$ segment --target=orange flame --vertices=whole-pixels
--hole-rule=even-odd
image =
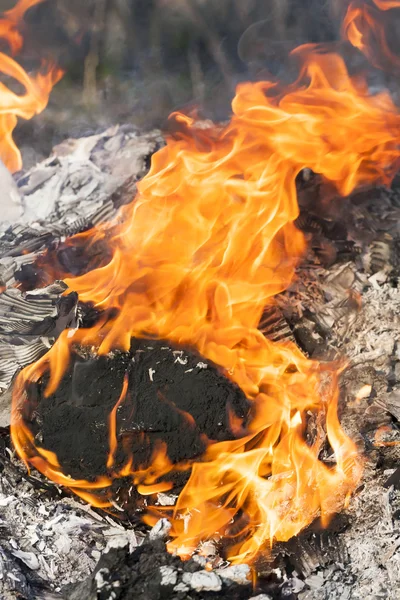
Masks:
[[[387,425],[382,425],[384,426],[379,427],[375,434],[374,439],[374,447],[392,447],[400,445],[400,441],[396,440],[390,441],[385,440],[386,435],[393,433],[393,428]]]
[[[376,8],[365,3],[365,0],[354,0],[349,6],[344,20],[342,29],[343,37],[349,41],[354,47],[359,49],[368,59],[371,64],[378,68],[383,69],[389,66],[396,69],[400,68],[400,58],[393,53],[388,44],[383,17]],[[373,0],[376,6],[382,11],[386,11],[393,8],[400,7],[400,0]]]
[[[399,8],[400,6],[400,0],[373,0],[373,1],[378,8],[383,11],[389,10],[395,8]]]
[[[47,105],[50,93],[53,87],[63,75],[63,71],[46,60],[42,61],[41,71],[33,75],[29,75],[12,57],[0,51],[0,73],[10,77],[23,86],[25,93],[19,94],[14,92],[2,82],[0,82],[0,158],[12,173],[22,168],[22,162],[20,153],[12,138],[12,134],[17,124],[17,118],[31,119],[34,115],[42,112]],[[13,56],[22,50],[23,38],[21,32],[24,16],[27,10],[33,6],[40,4],[44,0],[20,0],[14,8],[4,13],[3,17],[0,21],[0,38],[6,41]]]
[[[150,467],[134,471],[131,456],[120,473],[112,473],[91,483],[68,479],[55,459],[36,446],[28,425],[26,386],[47,372],[51,374],[47,395],[55,391],[67,367],[72,344],[90,345],[103,354],[116,347],[127,350],[132,336],[168,339],[177,344],[193,345],[205,358],[215,362],[245,392],[253,407],[249,425],[233,423],[235,432],[242,437],[233,441],[210,443],[204,456],[192,465],[191,476],[173,512],[170,550],[187,557],[201,540],[223,536],[231,540],[229,555],[235,561],[249,560],[265,545],[294,536],[318,516],[326,522],[333,513],[343,508],[360,480],[362,468],[355,444],[342,432],[337,413],[337,366],[328,367],[307,359],[294,344],[270,342],[257,328],[265,305],[290,284],[296,265],[306,246],[302,235],[293,224],[299,213],[294,179],[306,166],[332,182],[343,196],[361,184],[389,183],[398,169],[400,117],[388,93],[369,95],[366,84],[351,78],[341,57],[319,46],[306,45],[294,52],[301,66],[298,80],[283,91],[270,82],[244,83],[238,86],[231,121],[226,127],[199,127],[194,118],[180,114],[173,115],[178,131],[153,158],[149,174],[139,183],[136,201],[124,208],[118,220],[83,235],[88,242],[106,238],[114,256],[108,264],[84,275],[66,280],[70,289],[77,291],[82,301],[90,301],[103,310],[102,319],[93,328],[64,332],[47,355],[19,375],[13,393],[12,439],[20,456],[50,477],[95,502],[110,501],[110,484],[115,476],[130,476],[141,491],[161,491],[156,479],[174,469],[187,469],[190,465],[170,465],[164,449],[158,450]],[[307,421],[311,416],[318,425],[315,439],[307,439]],[[330,467],[322,459],[322,452],[331,452]],[[145,517],[150,524],[156,518],[153,512]],[[90,492],[101,489],[105,496]]]
[[[117,434],[117,412],[119,407],[125,399],[127,393],[129,380],[126,373],[124,377],[123,387],[119,398],[116,404],[110,414],[109,419],[109,430],[110,448],[106,467],[109,469],[112,468],[114,465],[115,454],[118,447]]]

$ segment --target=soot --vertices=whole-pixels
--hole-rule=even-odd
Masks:
[[[116,426],[118,450],[115,456],[115,467],[121,467],[126,463],[128,454],[132,456],[134,468],[149,466],[153,452],[161,442],[165,442],[169,459],[174,463],[200,456],[206,448],[206,440],[224,441],[233,438],[229,428],[229,411],[244,420],[249,413],[249,404],[241,389],[225,377],[215,366],[192,351],[172,347],[167,342],[133,339],[129,353],[116,352],[111,356],[86,356],[78,350],[74,351],[70,365],[55,393],[46,398],[45,392],[49,377],[46,373],[37,383],[29,384],[27,389],[29,421],[28,425],[34,434],[37,445],[56,453],[64,473],[76,478],[91,479],[107,472],[106,464],[109,451],[109,415],[120,397],[125,377],[129,379],[126,396],[117,411]]]

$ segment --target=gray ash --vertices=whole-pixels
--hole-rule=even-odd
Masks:
[[[249,410],[249,404],[240,388],[227,379],[215,366],[192,351],[172,347],[165,342],[134,339],[128,353],[116,352],[111,356],[86,357],[75,351],[68,369],[55,393],[46,398],[44,393],[48,382],[47,374],[36,384],[29,384],[25,418],[36,437],[37,443],[46,449],[56,453],[64,472],[75,478],[89,479],[106,473],[106,466],[109,449],[109,416],[120,396],[125,376],[128,376],[128,392],[117,413],[117,437],[119,441],[115,462],[117,469],[125,464],[129,456],[133,456],[135,468],[148,466],[153,452],[163,441],[166,445],[168,457],[173,463],[198,457],[205,451],[206,440],[221,441],[233,438],[229,430],[229,411],[245,420]]]
[[[115,548],[103,555],[93,574],[85,582],[65,587],[62,591],[62,597],[71,600],[80,600],[84,598],[88,600],[126,600],[136,598],[144,600],[160,600],[168,598],[178,600],[212,600],[216,598],[220,600],[246,600],[250,598],[267,600],[278,599],[294,600],[296,596],[274,575],[264,578],[259,578],[252,589],[250,570],[247,565],[232,566],[227,569],[206,570],[193,559],[185,562],[167,553],[164,542],[160,540],[148,540],[131,554],[124,548]]]

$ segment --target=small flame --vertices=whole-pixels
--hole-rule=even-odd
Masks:
[[[63,333],[48,354],[19,374],[13,392],[12,436],[18,454],[45,474],[96,504],[111,505],[111,481],[118,476],[130,477],[140,492],[153,494],[170,486],[158,480],[172,471],[191,469],[190,477],[173,510],[170,551],[185,557],[190,555],[202,540],[224,538],[230,540],[229,557],[238,562],[253,558],[261,548],[296,535],[318,516],[326,524],[333,513],[346,506],[360,479],[363,467],[355,445],[342,431],[337,414],[339,365],[326,366],[306,358],[293,343],[274,343],[257,330],[265,306],[289,285],[307,244],[293,224],[299,213],[295,183],[297,175],[306,167],[333,183],[344,197],[359,185],[391,182],[399,165],[400,116],[388,93],[369,94],[366,82],[350,77],[342,57],[324,47],[306,44],[292,53],[301,66],[298,80],[283,90],[271,82],[243,83],[238,86],[230,123],[224,127],[213,125],[198,127],[193,117],[175,112],[176,133],[167,138],[167,145],[153,156],[150,172],[138,185],[137,199],[123,209],[116,222],[103,225],[76,238],[90,243],[107,238],[113,256],[108,264],[80,276],[66,278],[69,288],[79,293],[80,299],[102,309],[102,319],[92,328]],[[28,425],[27,385],[49,372],[50,378],[46,394],[53,394],[65,372],[73,345],[86,345],[105,355],[113,348],[129,349],[132,336],[163,339],[195,347],[204,357],[219,365],[222,371],[244,391],[252,407],[249,425],[231,419],[237,440],[208,444],[205,454],[193,464],[171,465],[165,447],[158,447],[149,467],[134,470],[133,456],[128,456],[123,468],[93,482],[76,481],[63,474],[56,458],[37,446]],[[114,413],[110,418],[110,466],[114,470],[116,434]],[[326,439],[335,461],[330,467],[320,458]],[[317,433],[312,441],[306,436],[309,414],[315,418]],[[159,515],[160,509],[152,509],[145,519],[151,524]],[[350,23],[345,30],[355,35]]]
[[[374,439],[374,447],[394,447],[400,445],[400,441],[396,440],[389,441],[385,440],[385,437],[393,433],[393,428],[387,425],[382,425],[384,426],[379,427],[375,434]]]
[[[48,60],[43,60],[40,71],[34,75],[30,75],[18,64],[14,58],[0,51],[0,72],[16,81],[24,87],[26,93],[18,94],[14,92],[2,82],[0,82],[0,158],[11,172],[19,171],[23,165],[20,152],[12,139],[12,134],[17,124],[17,118],[29,119],[43,111],[47,104],[51,90],[63,75],[63,71]],[[22,33],[24,15],[28,9],[43,2],[45,0],[20,0],[14,8],[6,12],[0,20],[0,38],[6,42],[13,56],[19,53],[23,46],[23,38]]]
[[[117,436],[117,412],[119,407],[125,399],[127,394],[128,388],[129,379],[127,374],[125,374],[123,383],[123,387],[119,398],[116,404],[110,414],[109,419],[109,434],[110,448],[106,467],[109,469],[112,468],[114,465],[115,454],[117,450],[118,445]]]

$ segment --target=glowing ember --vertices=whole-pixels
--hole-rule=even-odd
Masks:
[[[21,155],[12,138],[12,134],[17,124],[17,116],[29,120],[36,114],[42,112],[47,105],[49,96],[53,87],[62,76],[63,71],[46,60],[42,61],[41,70],[34,75],[28,75],[24,69],[12,57],[0,51],[0,73],[10,77],[23,86],[25,93],[21,95],[14,92],[0,81],[0,158],[11,172],[17,171],[22,167]],[[22,30],[24,25],[23,20],[26,10],[40,3],[44,0],[20,0],[14,8],[6,12],[0,20],[0,38],[6,42],[13,56],[21,51],[23,44]]]
[[[151,170],[140,184],[137,199],[122,211],[122,220],[79,236],[89,243],[106,238],[114,256],[107,265],[79,277],[65,279],[83,302],[92,302],[103,311],[101,320],[93,328],[64,332],[47,355],[21,373],[14,387],[12,437],[20,457],[49,477],[99,506],[112,505],[111,484],[114,477],[129,476],[141,492],[154,493],[166,488],[157,484],[158,477],[189,465],[170,465],[162,449],[155,455],[150,471],[131,472],[132,458],[128,456],[121,472],[112,472],[116,440],[114,410],[110,416],[110,473],[94,482],[76,481],[64,474],[55,455],[38,446],[24,418],[27,383],[50,371],[48,395],[55,391],[67,367],[71,345],[80,344],[96,348],[101,355],[116,347],[128,350],[132,336],[165,339],[195,347],[206,358],[215,362],[245,393],[252,404],[252,418],[248,427],[232,418],[236,440],[210,444],[203,458],[192,466],[190,478],[173,511],[170,550],[187,557],[203,539],[230,538],[229,556],[236,561],[250,560],[264,545],[292,537],[320,515],[326,523],[331,515],[345,506],[361,477],[361,463],[354,444],[342,431],[337,414],[337,366],[328,367],[307,359],[293,343],[271,343],[257,328],[265,305],[289,285],[305,247],[303,236],[293,224],[299,213],[294,182],[301,169],[308,168],[334,183],[341,195],[348,195],[357,185],[390,182],[396,172],[399,152],[400,116],[387,92],[371,96],[360,78],[351,80],[342,57],[320,46],[306,45],[292,53],[301,66],[298,81],[284,90],[269,82],[240,84],[232,104],[233,116],[227,127],[197,127],[195,119],[181,114],[173,115],[179,132],[153,157]],[[315,414],[318,434],[312,443],[305,440],[307,414]],[[326,434],[336,463],[329,467],[319,458]],[[158,515],[148,513],[147,522],[154,522]],[[125,386],[118,402],[123,402]]]

